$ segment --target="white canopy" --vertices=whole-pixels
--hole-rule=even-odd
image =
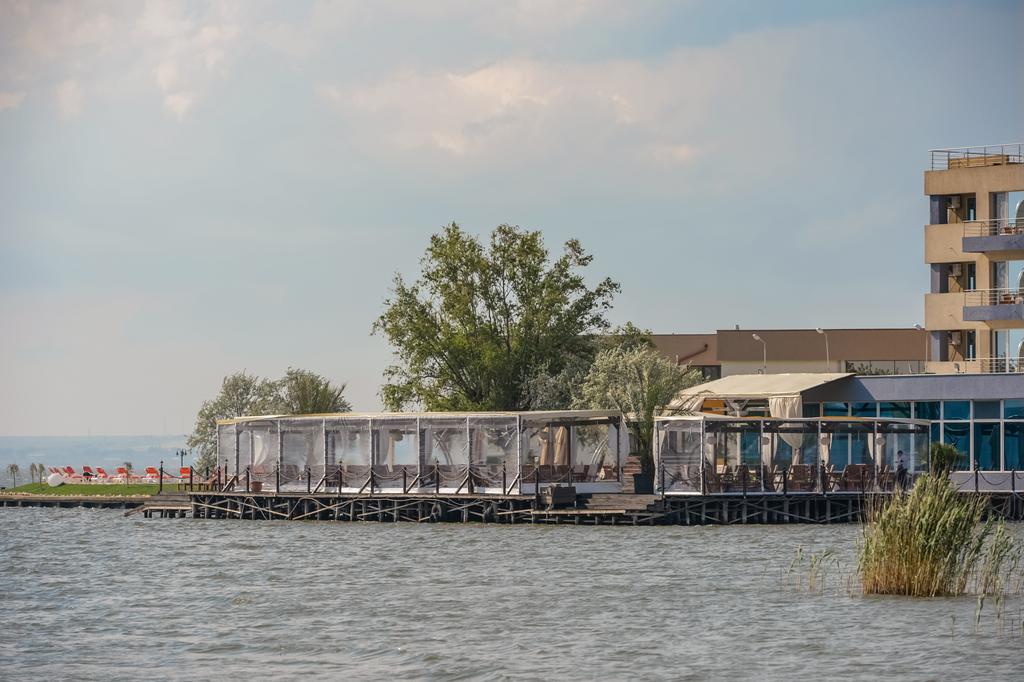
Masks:
[[[798,417],[802,414],[801,396],[803,392],[831,382],[850,377],[852,373],[794,373],[790,374],[750,374],[734,375],[682,390],[670,405],[668,409],[699,412],[706,398],[717,398],[725,400],[768,400],[770,416],[783,418]]]

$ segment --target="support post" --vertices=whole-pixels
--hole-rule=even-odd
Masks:
[[[161,459],[159,469],[159,481],[158,492],[162,493],[163,489],[164,465],[163,461]]]
[[[788,478],[789,466],[782,468],[782,476],[783,492],[784,496],[788,496]]]
[[[666,494],[665,467],[663,459],[659,457],[660,480],[661,496],[664,501]]]
[[[275,468],[275,482],[276,480],[275,492],[280,492],[281,487],[280,470],[280,463],[278,463]]]
[[[408,493],[407,476],[407,469],[403,466],[402,472],[402,476],[403,494]]]
[[[311,492],[311,468],[307,463],[306,470],[307,495]]]
[[[245,479],[246,483],[245,484],[245,490],[248,494],[251,490],[250,482],[251,472],[250,474],[251,467],[247,465],[245,473],[246,474]]]
[[[192,491],[193,489],[193,468],[190,464],[189,471],[189,490]]]
[[[435,459],[434,466],[434,476],[435,490],[435,494],[439,494],[440,485],[439,468],[437,459]]]
[[[502,466],[502,495],[508,494],[507,487],[507,474],[506,463],[503,459]]]
[[[741,472],[742,494],[745,499],[747,495],[748,483],[748,469],[745,465]]]
[[[974,490],[976,494],[979,492],[979,469],[976,463],[974,470]]]
[[[539,466],[535,466],[534,479],[535,477],[535,508],[539,508],[540,504],[540,471]]]

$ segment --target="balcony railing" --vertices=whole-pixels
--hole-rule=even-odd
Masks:
[[[964,223],[964,237],[1010,236],[1024,234],[1024,220],[1002,218],[1000,219],[968,221]]]
[[[950,169],[1024,163],[1024,143],[1005,144],[930,150],[931,170],[945,170]]]
[[[1024,373],[1024,364],[1017,358],[996,357],[992,358],[980,358],[976,360],[979,366],[979,371],[986,374],[991,373]]]
[[[1013,288],[1015,289],[987,289],[969,290],[964,293],[965,298],[964,303],[964,307],[986,306],[1024,304],[1024,290]]]

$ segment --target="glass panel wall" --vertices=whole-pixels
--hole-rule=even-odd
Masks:
[[[1000,450],[1001,436],[999,423],[975,422],[974,427],[974,461],[976,468],[985,471],[1001,470],[1001,455]]]
[[[1004,424],[1004,446],[1005,467],[1007,470],[1016,471],[1024,470],[1024,422],[1008,422]]]

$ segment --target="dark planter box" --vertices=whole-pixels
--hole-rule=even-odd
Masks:
[[[634,494],[654,494],[654,477],[653,473],[639,473],[633,475],[634,483]]]
[[[561,508],[575,506],[576,502],[576,490],[574,486],[550,486],[546,488],[542,488],[541,493],[542,502],[550,509]]]

